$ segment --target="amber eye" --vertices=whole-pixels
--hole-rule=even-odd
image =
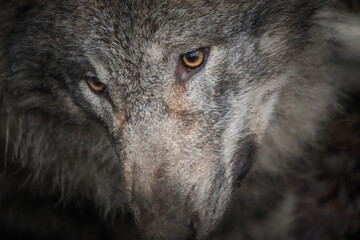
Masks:
[[[98,80],[97,78],[93,77],[89,77],[87,80],[87,82],[90,88],[94,91],[99,92],[97,93],[102,93],[106,92],[106,88],[105,84]]]
[[[183,55],[182,56],[182,60],[186,68],[193,69],[200,67],[204,62],[206,54],[206,53],[205,49],[201,48],[193,51],[191,51]]]

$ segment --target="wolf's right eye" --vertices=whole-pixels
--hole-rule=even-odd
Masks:
[[[106,85],[102,82],[97,79],[98,78],[92,77],[90,77],[86,79],[87,83],[91,90],[92,90],[98,93],[105,93],[107,89],[106,90]]]
[[[176,76],[179,81],[183,83],[187,81],[205,65],[207,60],[210,48],[211,47],[205,47],[189,51],[184,54],[180,55],[180,58],[176,68]]]
[[[203,48],[199,48],[201,49],[194,50],[182,55],[182,60],[186,68],[190,69],[194,69],[199,67],[204,63],[206,55],[206,50]]]

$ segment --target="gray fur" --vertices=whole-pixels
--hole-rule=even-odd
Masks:
[[[103,216],[116,218],[130,211],[134,216],[138,231],[146,239],[203,239],[207,238],[234,239],[240,236],[244,239],[292,239],[289,234],[296,198],[287,179],[306,145],[314,142],[323,125],[337,109],[337,104],[342,88],[352,86],[350,77],[359,77],[360,41],[359,20],[338,12],[333,1],[318,0],[194,1],[157,1],[73,0],[37,1],[21,1],[21,7],[10,1],[1,1],[0,44],[0,92],[1,114],[0,139],[2,168],[0,182],[2,200],[12,191],[6,187],[14,174],[19,191],[35,191],[41,195],[58,194],[64,203],[80,198],[97,205]],[[176,73],[180,55],[200,47],[209,47],[209,53],[206,65],[185,82],[178,78]],[[85,81],[87,76],[95,76],[107,85],[107,95],[99,95],[90,90]],[[235,231],[216,231],[222,223],[235,225]],[[9,222],[10,214],[5,214],[1,221]],[[262,212],[265,217],[258,219],[257,212]]]

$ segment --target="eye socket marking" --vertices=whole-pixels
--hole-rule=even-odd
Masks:
[[[107,90],[106,85],[95,77],[88,77],[86,80],[88,85],[90,88],[92,90],[97,93],[105,93]]]
[[[186,68],[190,69],[194,69],[200,67],[204,63],[206,54],[206,50],[203,48],[199,48],[201,49],[194,50],[186,53],[182,55],[182,61]]]

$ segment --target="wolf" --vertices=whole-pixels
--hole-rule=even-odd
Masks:
[[[21,239],[95,239],[93,233],[103,222],[85,227],[85,223],[76,227],[74,217],[65,210],[71,204],[86,213],[93,212],[91,216],[115,219],[130,215],[136,225],[136,237],[126,233],[127,227],[114,228],[114,239],[234,239],[296,239],[291,234],[296,217],[294,209],[299,198],[291,182],[298,176],[304,176],[299,166],[308,146],[313,146],[323,133],[322,128],[340,108],[339,99],[347,88],[354,88],[360,78],[360,21],[346,12],[334,0],[211,0],[85,0],[19,1],[1,0],[0,21],[0,187],[0,220],[3,236],[14,236]],[[106,222],[103,229],[110,228]]]

